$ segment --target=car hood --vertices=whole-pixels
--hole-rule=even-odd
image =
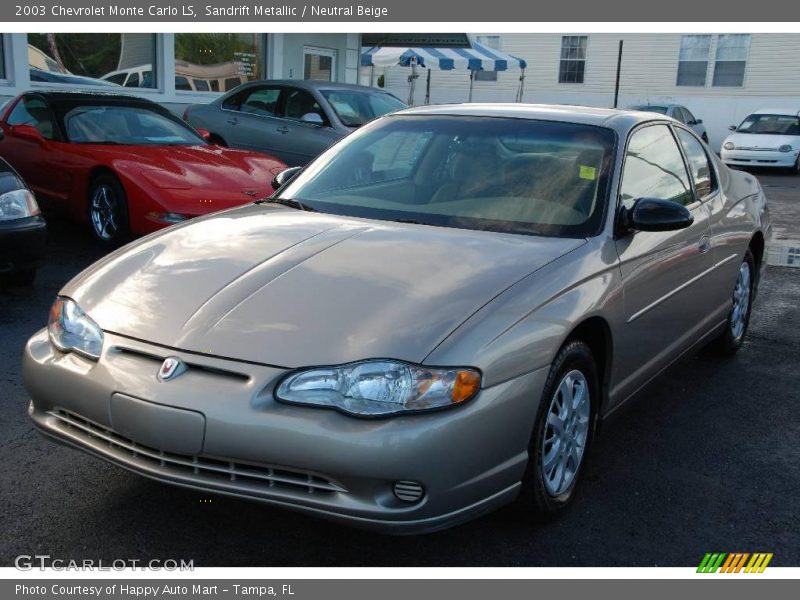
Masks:
[[[585,240],[532,237],[368,220],[297,211],[276,205],[253,204],[195,220],[142,239],[93,265],[67,285],[61,293],[74,299],[104,330],[178,349],[284,367],[333,364],[378,357],[419,362],[454,329],[487,302],[530,273],[583,244]]]
[[[783,135],[775,134],[759,134],[733,133],[726,138],[725,143],[732,142],[737,148],[776,149],[783,145],[790,145],[796,149],[800,141],[800,136]]]
[[[143,180],[157,188],[171,190],[202,190],[206,194],[213,191],[240,192],[256,191],[261,195],[268,190],[273,176],[286,168],[283,162],[267,155],[209,145],[187,146],[95,146],[97,154],[103,154],[115,171],[126,174],[136,181]]]

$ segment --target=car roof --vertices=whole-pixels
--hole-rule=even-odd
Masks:
[[[388,94],[388,92],[382,89],[359,85],[319,80],[285,79],[277,79],[275,80],[256,80],[247,82],[228,92],[258,85],[271,84],[269,85],[291,86],[301,89],[310,90],[314,89],[321,90],[349,90],[365,92],[371,92],[383,94]]]
[[[626,131],[641,123],[651,121],[670,121],[674,120],[657,113],[573,105],[532,104],[510,103],[466,103],[420,106],[407,108],[394,113],[392,115],[424,115],[498,117],[566,122],[600,126]]]
[[[769,108],[765,109],[759,109],[750,114],[769,114],[791,116],[800,116],[800,110],[793,108]]]
[[[58,102],[62,101],[77,102],[91,100],[102,100],[123,102],[145,104],[157,104],[150,100],[137,96],[113,92],[97,91],[49,90],[29,90],[22,95],[36,94],[43,97],[50,102]]]

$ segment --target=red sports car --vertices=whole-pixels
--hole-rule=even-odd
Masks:
[[[37,91],[22,94],[0,109],[0,126],[5,134],[0,144],[0,155],[16,168],[45,206],[62,210],[72,218],[90,223],[97,239],[109,244],[119,244],[131,235],[140,235],[190,218],[271,195],[271,179],[287,167],[283,162],[263,154],[224,148],[208,143],[203,136],[164,107],[143,98],[98,92]]]

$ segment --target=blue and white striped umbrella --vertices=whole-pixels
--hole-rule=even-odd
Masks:
[[[474,42],[470,48],[447,48],[425,47],[402,48],[392,47],[373,47],[362,52],[361,59],[361,66],[389,67],[396,66],[412,66],[414,57],[418,66],[431,69],[450,70],[491,71],[524,70],[527,66],[526,61],[516,57]]]

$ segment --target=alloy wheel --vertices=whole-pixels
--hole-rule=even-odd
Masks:
[[[100,184],[94,191],[91,198],[90,214],[91,220],[95,233],[101,240],[106,241],[112,240],[116,236],[120,229],[119,222],[119,206],[111,187],[105,184]]]
[[[580,370],[574,369],[565,374],[552,397],[546,418],[541,456],[541,470],[545,489],[550,496],[556,497],[568,491],[574,482],[585,453],[590,422],[590,398],[589,385],[585,375]]]
[[[737,341],[741,339],[746,328],[751,294],[751,278],[750,267],[747,262],[743,262],[740,268],[733,294],[733,307],[730,320],[731,331],[733,338]]]

